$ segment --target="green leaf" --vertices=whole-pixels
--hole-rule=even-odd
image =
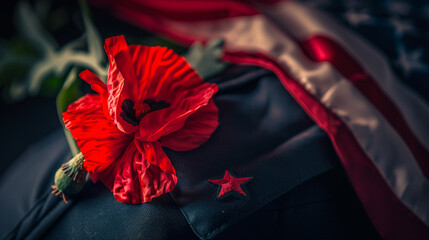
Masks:
[[[62,113],[66,111],[68,106],[69,105],[79,98],[80,94],[80,90],[79,89],[81,81],[78,80],[78,72],[76,67],[71,70],[66,79],[56,99],[57,109],[60,121],[62,124],[65,135],[73,156],[79,153],[80,151],[77,145],[75,140],[72,136],[69,130],[65,128],[64,122],[62,117]]]
[[[71,67],[78,66],[92,69],[103,80],[107,74],[106,67],[104,64],[105,59],[100,38],[89,16],[89,9],[84,0],[80,1],[82,10],[82,16],[84,21],[86,33],[81,37],[70,42],[61,48],[58,48],[58,45],[52,36],[43,28],[32,7],[28,2],[20,2],[18,5],[18,20],[20,33],[29,42],[33,43],[35,48],[43,55],[31,68],[27,76],[27,91],[32,95],[38,94],[43,83],[47,78],[51,74],[59,76],[64,75]],[[87,52],[80,50],[85,43],[88,48]]]
[[[227,67],[227,63],[220,61],[220,57],[222,56],[223,52],[223,43],[224,43],[222,39],[213,39],[205,46],[202,45],[201,42],[197,42],[192,45],[189,50],[185,57],[188,62],[199,74],[203,79],[210,77],[220,72]]]
[[[46,97],[53,97],[57,96],[58,93],[61,88],[63,83],[64,83],[64,77],[61,77],[54,75],[50,76],[43,82],[39,95]]]

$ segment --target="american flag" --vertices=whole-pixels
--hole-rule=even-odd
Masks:
[[[222,60],[236,64],[256,65],[273,71],[285,87],[306,112],[328,135],[357,194],[373,224],[384,239],[429,239],[429,123],[429,94],[428,40],[429,4],[398,1],[343,1],[339,3],[332,1],[254,1],[247,3],[229,0],[222,0],[201,2],[193,0],[179,1],[163,0],[157,1],[137,0],[125,2],[94,0],[95,4],[112,6],[119,17],[156,33],[162,34],[184,44],[219,38],[225,39],[225,52]]]

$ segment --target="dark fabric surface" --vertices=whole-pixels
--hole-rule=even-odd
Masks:
[[[111,192],[107,189],[100,182],[91,186],[67,212],[43,237],[45,239],[58,239],[60,235],[62,239],[168,239],[198,239],[194,234],[177,206],[169,194],[164,195],[152,202],[138,205],[124,204],[116,201],[113,197]]]
[[[49,167],[40,174],[26,175],[26,181],[20,180],[22,184],[17,186],[23,191],[12,190],[7,196],[2,198],[0,231],[2,239],[23,217],[23,222],[9,235],[10,239],[26,238],[31,239],[153,239],[197,239],[184,218],[169,195],[157,199],[152,203],[140,205],[127,205],[116,202],[110,192],[101,184],[93,184],[89,182],[84,191],[67,205],[49,194],[48,187],[51,182],[56,166],[51,169]],[[341,167],[337,166],[335,170],[331,170],[300,185],[288,193],[283,195],[241,221],[224,230],[216,239],[379,239],[376,233],[363,211]],[[61,131],[59,130],[27,151],[14,166],[10,173],[22,173],[26,165],[34,162],[33,158],[51,147],[57,149],[60,154],[49,154],[44,158],[47,164],[58,165],[70,156]],[[28,191],[38,186],[42,191],[36,190],[32,198]],[[0,187],[1,192],[10,191],[3,183]],[[34,181],[39,176],[44,179]],[[16,184],[7,181],[9,186]],[[9,181],[16,180],[12,177]]]
[[[26,150],[22,155],[2,176],[0,180],[0,192],[4,195],[0,199],[0,237],[4,238],[15,227],[15,231],[10,235],[19,239],[32,232],[44,231],[57,219],[68,206],[60,204],[60,199],[50,195],[49,187],[53,182],[53,177],[57,168],[71,156],[62,131],[57,131]]]
[[[333,169],[318,176],[300,185],[294,189],[271,202],[253,214],[227,229],[219,235],[216,239],[286,239],[311,240],[315,239],[332,240],[372,240],[381,239],[376,231],[369,221],[341,166],[338,166]]]
[[[227,239],[347,239],[358,237],[369,239],[378,238],[375,233],[338,163],[337,157],[326,135],[312,122],[284,89],[273,74],[263,69],[233,66],[219,76],[209,80],[219,84],[219,92],[215,99],[220,111],[220,125],[209,141],[197,149],[187,152],[166,151],[176,169],[179,180],[178,185],[171,195],[167,194],[149,203],[134,205],[118,203],[103,184],[88,182],[82,193],[76,196],[66,205],[59,199],[49,194],[56,168],[71,157],[61,130],[26,151],[1,179],[0,190],[4,196],[0,200],[0,238],[8,235],[8,239],[194,239],[198,236],[202,238]],[[229,198],[221,201],[215,199],[216,187],[206,180],[221,177],[226,169],[241,177],[255,177],[247,185],[251,200]]]
[[[183,175],[172,195],[181,208],[196,234],[204,239],[212,238],[232,224],[246,217],[272,200],[307,180],[332,168],[338,161],[328,138],[324,132],[316,126],[284,88],[278,79],[270,72],[264,69],[245,67],[234,67],[219,76],[208,81],[218,83],[219,91],[215,97],[216,104],[219,108],[219,126],[208,142],[196,150],[185,152],[179,152],[167,151],[178,173]],[[206,180],[221,178],[226,170],[232,171],[238,177],[254,177],[246,186],[250,195],[249,201],[231,197],[221,200],[216,200],[217,187]]]
[[[57,168],[71,157],[62,131],[57,131],[26,151],[1,179],[0,192],[9,193],[0,199],[0,237],[8,239],[58,239],[61,235],[61,239],[177,239],[187,239],[194,236],[189,226],[173,200],[168,194],[150,203],[139,205],[130,205],[117,202],[110,191],[100,183],[94,184],[88,181],[83,191],[78,195],[73,197],[68,204],[63,203],[61,199],[50,194],[50,186],[53,182],[53,177]],[[183,234],[187,238],[181,238]]]

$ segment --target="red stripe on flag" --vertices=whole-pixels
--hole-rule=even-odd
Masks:
[[[152,13],[147,13],[147,8],[143,14],[138,8],[132,8],[129,6],[113,0],[89,0],[94,4],[104,8],[109,7],[113,15],[116,15],[117,17],[134,25],[142,28],[149,31],[161,34],[165,37],[173,39],[177,42],[184,45],[189,46],[197,40],[197,39],[186,36],[175,31],[167,27],[171,21],[165,17],[156,15]]]
[[[393,192],[374,164],[357,142],[349,128],[334,114],[326,108],[316,99],[311,95],[296,81],[289,76],[276,61],[263,54],[250,54],[243,52],[226,52],[224,58],[228,62],[239,64],[256,65],[273,71],[279,78],[285,87],[303,108],[306,112],[329,136],[334,146],[356,192],[364,206],[367,213],[380,234],[385,239],[429,239],[429,228],[406,206],[397,197]]]
[[[406,143],[408,147],[417,161],[425,177],[429,180],[429,152],[418,139],[408,125],[402,113],[396,105],[389,98],[376,82],[362,67],[346,50],[332,39],[322,36],[314,36],[305,41],[300,43],[306,54],[313,60],[317,62],[328,61],[344,76],[353,83],[356,88],[373,104],[384,117],[395,129]]]
[[[179,1],[175,0],[138,0],[128,1],[106,0],[90,0],[92,4],[102,7],[109,6],[113,13],[119,15],[119,16],[124,14],[123,10],[125,9],[131,11],[137,12],[141,15],[147,15],[154,21],[160,20],[185,21],[183,22],[202,21],[217,20],[227,18],[242,16],[247,16],[259,14],[259,11],[247,4],[234,0],[214,0],[210,1],[190,0],[183,0]],[[259,1],[271,3],[276,2],[276,0],[266,1]],[[127,16],[128,22],[130,20]]]

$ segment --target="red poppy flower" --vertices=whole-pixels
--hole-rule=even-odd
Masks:
[[[87,94],[69,106],[63,116],[66,127],[70,130],[85,158],[84,166],[93,181],[100,180],[111,190],[118,201],[126,203],[143,203],[172,190],[176,186],[177,180],[174,168],[162,147],[166,147],[178,151],[187,151],[198,147],[208,139],[218,125],[218,110],[212,98],[217,91],[217,85],[204,82],[183,58],[167,48],[132,45],[128,46],[123,36],[109,38],[105,42],[105,50],[110,61],[107,86],[93,73],[88,70],[83,71],[80,75],[99,95]]]

